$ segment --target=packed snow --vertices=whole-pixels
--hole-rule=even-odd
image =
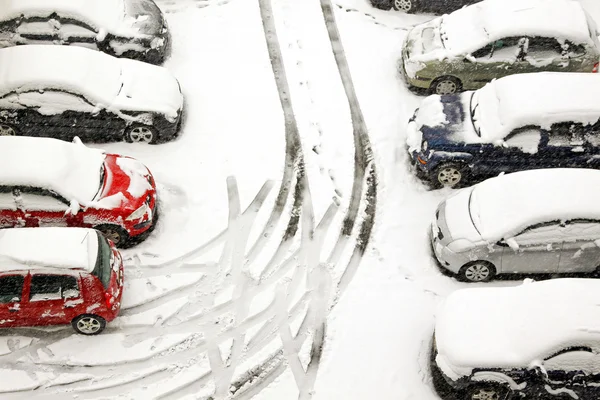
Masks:
[[[123,252],[126,273],[122,312],[101,336],[87,339],[58,328],[20,333],[37,345],[29,349],[25,338],[16,346],[11,336],[0,337],[0,348],[13,349],[0,359],[14,372],[0,391],[24,390],[10,395],[18,399],[31,397],[30,389],[38,387],[37,395],[88,398],[227,398],[219,390],[240,390],[238,382],[258,383],[239,397],[267,400],[293,399],[309,387],[313,400],[346,399],[438,399],[430,382],[429,353],[437,306],[449,293],[466,286],[440,273],[429,247],[428,231],[438,203],[451,194],[452,190],[429,191],[410,173],[405,145],[407,122],[422,99],[406,89],[398,70],[398,61],[407,30],[434,17],[430,15],[413,15],[374,9],[367,0],[338,0],[333,8],[359,101],[368,127],[378,171],[377,225],[360,266],[339,296],[337,304],[327,315],[326,335],[319,367],[301,380],[311,350],[305,343],[285,341],[285,352],[277,353],[290,333],[303,332],[301,339],[312,338],[299,312],[313,294],[327,293],[295,278],[310,268],[298,267],[306,259],[292,247],[276,254],[290,216],[299,211],[286,202],[281,221],[274,221],[265,241],[257,242],[274,207],[285,164],[284,119],[276,89],[257,2],[242,1],[160,0],[173,36],[173,53],[165,65],[179,80],[187,101],[180,138],[160,146],[114,143],[99,146],[108,152],[134,156],[152,171],[158,186],[160,221],[147,241]],[[342,225],[352,190],[354,147],[350,114],[318,2],[273,0],[273,12],[302,144],[306,171],[317,222],[334,199],[340,203],[324,241],[322,254],[327,255]],[[256,286],[241,286],[242,277],[257,275],[275,252],[271,278]],[[262,207],[228,223],[229,210],[235,216],[238,198],[242,213],[258,194]],[[277,282],[297,284],[298,290],[290,292],[290,317],[280,301],[285,292]],[[246,258],[233,239],[233,232],[249,232]],[[349,259],[345,251],[337,262],[322,261],[322,266],[341,274],[334,268]],[[600,19],[600,8],[590,0],[584,3]],[[496,282],[474,286],[512,286],[520,282]],[[236,315],[249,316],[238,325]],[[282,259],[288,260],[280,271],[277,267]],[[42,360],[38,366],[28,360]]]
[[[47,227],[41,228],[5,229],[0,231],[0,271],[5,272],[17,269],[30,268],[35,269],[40,268],[80,269],[90,272],[95,268],[98,251],[98,237],[95,230],[83,228],[61,228]]]
[[[456,291],[449,296],[437,314],[435,326],[435,337],[438,354],[436,358],[445,373],[454,380],[470,374],[474,368],[528,368],[549,358],[559,351],[574,346],[584,346],[596,351],[600,350],[600,309],[598,305],[600,298],[600,280],[568,278],[537,282],[527,282],[517,287],[505,288],[472,288]],[[598,356],[586,352],[598,360]]]

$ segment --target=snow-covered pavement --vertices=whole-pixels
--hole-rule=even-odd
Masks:
[[[302,399],[437,399],[429,376],[428,353],[436,306],[448,293],[464,285],[442,274],[432,259],[426,231],[437,204],[450,190],[430,191],[409,172],[404,145],[406,121],[421,99],[406,89],[396,69],[400,46],[408,28],[432,17],[374,10],[365,0],[158,0],[173,34],[173,53],[166,65],[180,81],[185,97],[185,118],[182,133],[176,141],[155,146],[120,143],[101,145],[107,150],[133,156],[150,168],[159,187],[161,220],[148,241],[123,252],[127,268],[122,313],[99,337],[75,335],[69,327],[49,329],[19,329],[0,331],[0,399],[76,399],[197,399],[256,398],[261,400]],[[592,0],[582,0],[598,20],[600,9]],[[335,17],[325,18],[330,3]],[[343,48],[335,41],[338,30]],[[509,281],[493,285],[514,285]]]

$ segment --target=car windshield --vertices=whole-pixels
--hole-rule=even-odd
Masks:
[[[470,107],[470,115],[473,127],[477,135],[481,138],[481,127],[478,121],[479,117],[479,113],[478,111],[479,107],[478,96],[478,92],[474,91],[471,95],[469,109]]]
[[[96,276],[102,283],[102,284],[106,290],[110,286],[111,269],[111,257],[112,251],[106,239],[100,232],[95,232],[97,233],[99,249],[97,258],[94,270],[92,271],[92,275]]]

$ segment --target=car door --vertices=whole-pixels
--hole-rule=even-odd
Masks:
[[[570,60],[562,45],[553,37],[546,37],[536,36],[527,38],[527,44],[525,47],[525,54],[523,58],[524,72],[533,72],[546,71],[563,72],[570,71]]]
[[[533,126],[526,126],[514,130],[508,135],[500,145],[494,145],[486,151],[486,157],[482,159],[483,165],[495,174],[503,172],[511,172],[539,167],[538,152],[541,141],[541,128]]]
[[[471,56],[466,58],[467,78],[472,82],[481,86],[495,78],[499,78],[505,76],[518,72],[519,64],[518,59],[522,52],[522,38],[518,37],[508,37],[503,39],[494,41],[479,49],[471,53]]]
[[[23,311],[22,304],[24,292],[25,273],[8,273],[0,275],[0,328],[3,327],[23,326],[27,325],[26,316]]]
[[[600,221],[578,219],[565,222],[565,226],[562,228],[564,241],[563,242],[559,264],[559,273],[582,272],[594,272],[600,265]]]
[[[582,125],[571,122],[566,122],[562,123],[557,123],[553,124],[550,130],[545,132],[539,154],[542,164],[546,167],[587,167],[589,158],[589,148],[585,141]]]
[[[46,18],[22,18],[16,27],[16,33],[15,40],[16,44],[55,44],[58,40],[58,30],[59,22],[53,18],[48,19]]]
[[[558,269],[561,252],[562,243],[563,241],[559,231],[560,226],[558,221],[555,221],[533,225],[512,238],[508,238],[500,242],[503,248],[501,266],[502,273],[556,273]]]
[[[19,221],[23,216],[22,212],[18,208],[14,196],[12,187],[4,186],[0,186],[0,229],[5,228],[11,228],[19,225]]]
[[[68,201],[60,196],[48,190],[40,188],[22,186],[15,189],[15,198],[17,206],[21,211],[27,227],[54,226],[82,226],[83,222],[83,213],[79,212],[74,215],[70,212]]]
[[[28,307],[35,319],[31,325],[44,325],[67,324],[76,316],[76,305],[83,303],[80,290],[79,277],[74,275],[42,273],[33,272],[31,278]]]
[[[600,368],[600,357],[589,348],[584,346],[576,346],[563,349],[543,361],[541,366],[546,374],[546,379],[541,385],[544,389],[541,393],[555,394],[557,392],[570,392],[579,398],[585,399],[598,397],[587,397],[597,390],[594,386],[592,380]]]

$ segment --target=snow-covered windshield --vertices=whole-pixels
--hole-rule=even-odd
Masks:
[[[489,41],[489,37],[483,26],[481,19],[482,17],[478,7],[466,7],[447,15],[444,15],[440,24],[440,32],[445,48],[454,53],[462,53],[467,54],[485,44]]]

